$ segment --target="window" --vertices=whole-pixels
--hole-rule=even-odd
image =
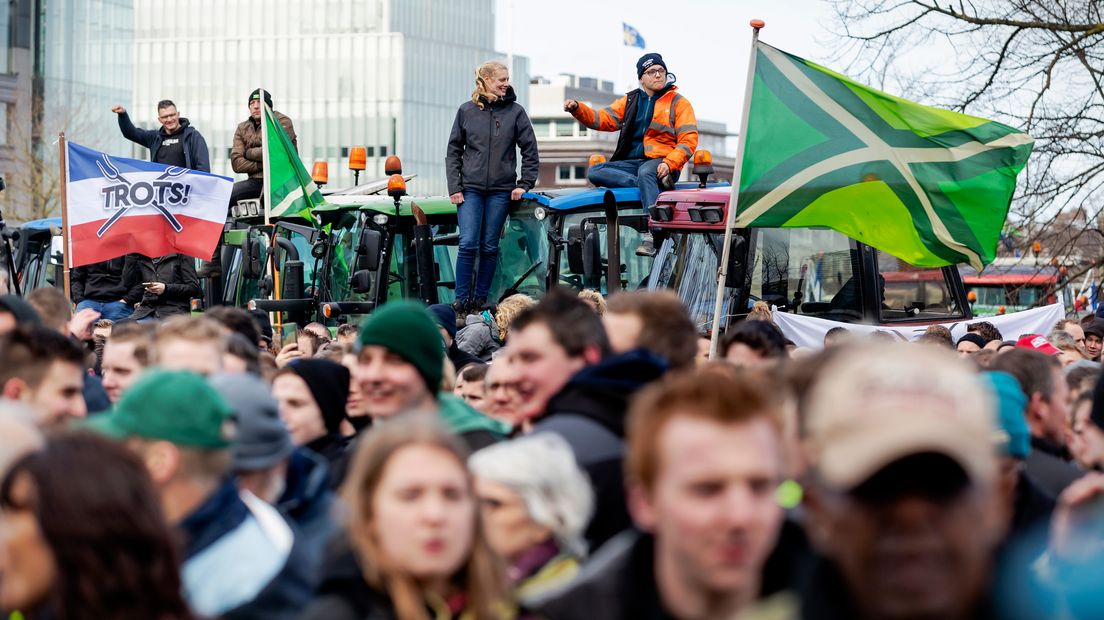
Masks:
[[[556,122],[556,137],[572,137],[574,134],[575,123],[572,121],[562,120]]]
[[[559,180],[571,180],[572,167],[568,165],[559,165],[558,168],[558,176]]]
[[[962,315],[959,305],[952,293],[945,274],[941,268],[921,268],[910,265],[898,258],[881,251],[877,251],[878,280],[883,284],[882,299],[882,317],[883,321],[906,320],[943,319]]]
[[[857,244],[842,234],[828,229],[798,228],[756,229],[755,250],[751,264],[752,272],[752,285],[750,291],[752,297],[783,307],[792,308],[797,314],[816,315],[833,320],[854,320],[863,318],[860,288]]]
[[[550,122],[547,120],[534,120],[532,124],[535,134],[537,138],[548,137],[550,134]]]
[[[587,170],[585,166],[574,166],[574,178],[580,180],[586,179],[587,174]]]

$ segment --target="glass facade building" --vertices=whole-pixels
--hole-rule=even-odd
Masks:
[[[471,96],[476,65],[501,55],[494,52],[494,0],[177,0],[168,19],[161,0],[136,0],[136,27],[133,119],[142,126],[155,127],[156,102],[170,98],[207,140],[214,172],[233,176],[228,157],[235,127],[248,117],[247,97],[258,86],[271,91],[275,109],[291,117],[298,135],[298,153],[309,169],[315,160],[328,161],[331,186],[352,185],[353,175],[347,168],[349,147],[366,146],[368,159],[360,180],[382,178],[384,158],[394,153],[402,157],[405,173],[418,175],[408,188],[412,194],[445,193],[444,162],[446,143],[457,107]],[[524,105],[527,95],[527,60],[515,57],[513,82]]]

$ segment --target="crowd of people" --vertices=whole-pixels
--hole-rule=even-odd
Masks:
[[[389,302],[359,324],[306,326],[287,345],[274,338],[266,315],[229,307],[154,322],[110,321],[71,306],[54,288],[0,298],[0,608],[10,618],[580,619],[585,618],[1095,618],[1104,582],[1095,568],[1104,556],[1104,384],[1099,384],[1099,318],[1061,321],[1049,335],[1004,335],[982,320],[957,342],[936,327],[912,344],[834,330],[820,352],[793,348],[765,308],[727,330],[715,362],[701,355],[703,337],[674,293],[631,291],[595,303],[593,293],[554,289],[541,299],[511,298],[482,314],[457,317],[452,307]]]

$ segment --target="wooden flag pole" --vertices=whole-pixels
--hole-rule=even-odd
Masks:
[[[70,267],[72,263],[70,247],[70,234],[68,222],[67,191],[68,178],[67,173],[67,143],[64,131],[60,132],[58,141],[60,160],[60,181],[61,211],[63,235],[63,280],[64,292],[66,299],[71,301]]]
[[[739,191],[753,88],[759,31],[765,26],[764,20],[754,19],[749,23],[753,30],[749,62],[746,79],[745,96],[741,119],[740,132],[733,176],[731,194],[727,215],[723,249],[718,271],[718,276],[710,346],[709,359],[714,360],[718,358],[718,351],[725,285],[730,257],[732,235],[738,203]]]
[[[258,89],[260,94],[261,120],[260,126],[262,142],[262,175],[263,185],[261,197],[266,231],[270,225],[270,159],[268,145],[268,123],[271,116],[275,123],[275,117],[265,100],[265,90],[263,86]],[[279,247],[276,241],[277,234],[274,225],[270,231],[268,254],[268,267],[273,278],[273,287],[269,294],[270,299],[279,299],[279,275],[277,271],[277,255],[279,251]],[[277,311],[270,313],[270,321],[275,327],[275,333],[283,335],[282,312]]]

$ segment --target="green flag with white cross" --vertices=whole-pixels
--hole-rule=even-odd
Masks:
[[[1015,188],[1017,175],[1026,165],[1034,140],[1025,133],[994,121],[921,105],[866,87],[826,68],[758,42],[735,224],[739,227],[828,227],[922,268],[968,263],[979,270],[994,259],[999,238]]]
[[[301,161],[291,140],[270,108],[262,103],[262,111],[265,121],[265,173],[268,178],[266,206],[269,211],[269,217],[285,217],[291,215],[298,215],[313,223],[312,210],[326,203],[319,189]]]

